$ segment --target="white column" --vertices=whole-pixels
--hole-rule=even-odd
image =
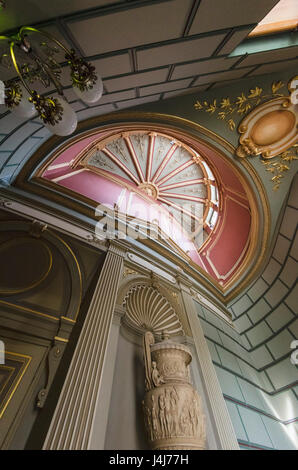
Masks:
[[[122,274],[125,251],[121,246],[113,242],[110,246],[93,295],[82,329],[57,405],[44,445],[44,449],[84,450],[89,448],[97,401],[102,383],[104,364],[106,356],[108,340],[111,328],[119,282]]]
[[[100,390],[97,398],[92,429],[89,442],[88,449],[93,450],[102,450],[104,449],[109,413],[113,382],[117,352],[121,320],[125,313],[125,309],[121,305],[116,305],[114,312],[112,324],[107,347],[106,359],[104,365]]]
[[[193,300],[191,296],[189,287],[185,284],[188,282],[179,276],[177,276],[181,290],[181,295],[184,307],[190,326],[192,333],[203,380],[205,387],[206,395],[208,399],[211,413],[213,417],[220,446],[224,450],[239,450],[239,446],[231,420],[221,389],[209,351],[207,343],[201,326]]]

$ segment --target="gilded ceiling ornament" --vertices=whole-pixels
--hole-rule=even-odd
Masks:
[[[289,171],[291,162],[298,159],[298,144],[295,144],[293,147],[285,151],[275,158],[270,160],[266,159],[261,159],[262,164],[266,167],[266,171],[272,174],[271,180],[273,184],[273,190],[276,191],[279,189],[281,183],[284,176],[284,172]]]
[[[238,127],[238,131],[240,135],[239,145],[236,151],[236,155],[241,158],[251,155],[260,155],[265,159],[270,159],[282,153],[292,146],[297,142],[297,134],[298,116],[294,104],[291,102],[290,97],[280,97],[268,101],[256,107],[243,119]]]
[[[285,83],[278,81],[272,84],[270,94],[264,94],[263,89],[258,86],[252,89],[247,93],[242,92],[240,96],[233,100],[229,97],[221,98],[220,102],[219,104],[215,98],[212,102],[205,101],[201,102],[198,99],[194,105],[196,110],[200,111],[204,111],[210,114],[217,114],[217,118],[223,121],[226,121],[230,130],[234,131],[236,128],[236,124],[233,118],[238,115],[243,116],[245,115],[262,102],[274,98],[286,96],[284,94],[278,93],[280,89],[285,87]]]
[[[212,102],[203,102],[197,101],[194,106],[196,110],[202,110],[210,114],[217,114],[217,118],[227,122],[228,126],[233,132],[236,128],[236,124],[234,119],[237,114],[244,117],[236,129],[239,134],[239,144],[235,154],[240,158],[259,155],[263,158],[261,162],[266,166],[266,170],[272,174],[273,189],[278,190],[284,173],[290,169],[290,164],[293,160],[297,160],[297,139],[298,117],[297,111],[298,97],[298,77],[294,77],[289,81],[287,89],[281,80],[272,83],[270,93],[266,94],[261,87],[257,86],[246,93],[242,92],[234,101],[230,97],[222,98],[218,105],[216,99]],[[271,162],[267,160],[277,157]],[[282,88],[285,93],[279,93]]]

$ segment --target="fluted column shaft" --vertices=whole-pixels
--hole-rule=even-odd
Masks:
[[[124,251],[113,243],[108,252],[93,295],[69,369],[57,405],[44,445],[43,449],[88,449],[90,440],[96,405],[101,383],[108,340],[112,322],[119,282],[122,274]]]
[[[180,283],[181,290],[181,294],[184,306],[189,322],[193,337],[198,359],[200,365],[202,376],[206,389],[206,393],[214,420],[220,446],[224,450],[239,450],[239,446],[226,404],[222,393],[204,334],[195,307],[194,302],[187,287]]]
[[[108,423],[110,404],[112,393],[114,373],[116,363],[118,343],[121,324],[121,320],[125,313],[125,309],[121,305],[116,305],[113,316],[112,324],[108,342],[106,355],[107,359],[104,364],[102,375],[102,380],[99,392],[97,398],[96,408],[95,408],[93,424],[88,445],[88,450],[103,450],[104,448]]]

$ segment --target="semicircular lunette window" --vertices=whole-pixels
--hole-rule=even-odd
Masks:
[[[122,232],[119,236],[140,239],[159,239],[153,249],[159,250],[161,243],[165,243],[194,268],[199,267],[206,272],[225,288],[233,283],[247,266],[252,255],[258,227],[258,216],[251,190],[245,179],[230,160],[212,146],[178,130],[150,127],[145,124],[122,124],[111,128],[97,129],[78,137],[60,147],[44,161],[43,166],[38,168],[33,178],[46,187],[50,198],[53,191],[61,197],[61,204],[72,204],[76,200],[78,210],[86,204],[94,208],[98,236],[102,237],[103,231],[107,231],[106,237],[117,236],[116,230]],[[121,223],[122,217],[126,218],[126,223]],[[115,217],[120,221],[116,226]]]
[[[202,156],[190,147],[168,135],[157,132],[145,132],[141,130],[114,135],[92,145],[77,157],[75,165],[84,166],[108,178],[110,173],[117,177],[120,183],[129,183],[134,191],[142,193],[164,208],[167,212],[182,228],[187,237],[193,241],[198,251],[215,227],[218,218],[219,206],[219,193],[214,175]],[[123,209],[123,192],[117,200],[118,206]],[[126,206],[124,210],[131,214],[131,209]],[[151,217],[147,215],[144,219],[150,220]]]

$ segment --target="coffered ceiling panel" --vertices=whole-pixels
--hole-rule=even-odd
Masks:
[[[20,8],[21,3],[20,0],[9,0],[6,4],[6,8],[0,12],[0,31],[9,30],[23,25],[36,23],[50,19],[92,8],[108,6],[117,3],[123,3],[124,0],[62,0],[53,0],[49,1],[45,0],[32,0],[24,2],[23,3],[24,8]]]
[[[232,58],[216,58],[204,61],[189,63],[191,64],[181,65],[175,66],[174,71],[172,75],[172,80],[190,76],[195,75],[210,73],[223,70],[226,70],[233,66],[239,59],[234,57]]]
[[[168,68],[163,69],[135,74],[128,76],[116,78],[115,79],[105,80],[104,84],[108,92],[118,91],[124,88],[128,89],[129,88],[138,87],[144,85],[148,85],[152,83],[156,83],[165,81],[167,77],[168,73]]]
[[[156,95],[152,95],[147,97],[134,99],[135,100],[123,101],[117,103],[117,108],[121,109],[125,109],[126,108],[140,105],[159,100],[160,98],[160,94]]]
[[[66,39],[57,25],[54,23],[40,28],[36,28],[40,30],[50,34],[64,45],[68,49],[72,47],[72,45],[70,41],[66,40]],[[65,53],[64,51],[59,49],[59,51],[55,56],[56,60],[59,62],[64,62],[65,60]],[[31,42],[35,35],[31,35]],[[43,36],[42,39],[44,42],[45,38]],[[54,43],[52,42],[48,43],[54,45]],[[39,35],[38,38],[41,38]]]
[[[90,18],[85,20],[68,23],[70,30],[80,45],[84,52],[88,56],[142,45],[181,37],[192,5],[192,0],[173,0],[170,9],[168,2],[159,3],[155,3],[151,5],[135,8],[132,13],[130,9],[109,14]]]
[[[142,50],[137,52],[138,69],[143,69],[171,64],[177,62],[184,62],[208,57],[213,53],[225,36],[225,34],[221,34],[219,35],[205,37],[189,41],[186,41],[168,45]]]
[[[167,83],[163,84],[146,87],[140,89],[140,96],[144,96],[152,94],[157,93],[163,92],[171,90],[176,90],[180,88],[185,88],[190,85],[192,79],[187,79],[185,80],[181,80]]]
[[[0,14],[0,34],[12,26],[28,24],[51,33],[68,48],[73,48],[85,54],[87,59],[95,66],[97,75],[104,79],[104,94],[98,103],[90,106],[90,115],[95,115],[139,105],[149,102],[204,90],[248,76],[269,73],[296,65],[297,46],[246,55],[244,47],[238,56],[227,57],[246,37],[253,28],[278,0],[90,0],[68,0],[47,2],[43,0],[28,0],[25,7],[18,0],[6,0],[6,7]],[[61,80],[67,100],[72,103],[80,118],[89,115],[85,105],[81,102],[71,88],[70,70],[65,65],[64,52],[59,52],[54,58],[63,65]],[[54,95],[54,85],[47,89],[36,81],[35,89],[41,94]],[[12,77],[12,67],[8,72],[0,65],[0,79],[5,80]],[[264,40],[256,39],[259,51]],[[8,20],[1,32],[1,20]],[[1,41],[0,48],[6,47],[6,42]],[[264,49],[270,48],[267,42]],[[40,43],[40,37],[34,40]]]
[[[81,121],[90,118],[94,116],[97,116],[112,112],[115,110],[114,106],[111,104],[106,104],[108,105],[99,106],[91,108],[84,109],[77,113],[78,119],[78,121]]]
[[[125,54],[121,54],[103,58],[97,60],[93,60],[92,63],[96,68],[96,70],[101,77],[106,77],[119,75],[129,73],[133,72],[132,71],[129,55],[126,52]]]
[[[136,97],[136,93],[134,89],[130,90],[122,92],[111,93],[103,95],[101,99],[100,98],[100,103],[103,104],[116,102],[120,100],[127,100],[132,99]]]
[[[129,73],[132,73],[131,66],[129,56],[126,52],[126,54],[121,54],[92,61],[92,65],[95,65],[97,75],[102,78]],[[64,86],[71,85],[71,79],[70,74],[69,67],[63,67],[62,70],[61,79]]]
[[[244,77],[247,74],[252,70],[253,70],[253,67],[245,67],[247,68],[230,70],[229,71],[216,73],[207,75],[201,76],[194,82],[194,85],[197,85],[209,83],[225,80],[230,80]]]
[[[177,90],[169,92],[163,94],[163,99],[174,98],[172,97],[182,96],[191,93],[200,92],[205,91],[207,87],[206,85],[202,85],[202,86],[188,88],[180,90]]]
[[[280,49],[253,54],[251,54],[241,61],[239,65],[240,67],[252,65],[263,64],[267,62],[279,61],[298,57],[298,47],[293,46],[288,48]]]
[[[287,68],[291,68],[298,67],[298,59],[294,60],[292,60],[281,62],[274,62],[276,63],[266,64],[262,65],[252,72],[250,75],[257,75],[266,74],[274,72],[281,70],[286,70]]]
[[[227,86],[229,83],[230,85],[230,80],[225,80],[223,81],[217,82],[213,84],[212,85],[212,90],[217,88],[221,88]],[[211,85],[205,85],[209,87]]]
[[[244,40],[252,29],[253,28],[245,28],[243,29],[235,30],[231,36],[220,50],[220,55],[229,54]]]
[[[68,102],[76,101],[77,100],[77,96],[74,92],[72,88],[68,88],[70,89],[65,89],[63,92],[65,96],[66,97]]]
[[[190,35],[195,34],[222,29],[235,27],[235,26],[252,24],[257,23],[263,18],[278,1],[279,0],[247,0],[202,0],[199,5],[197,12],[189,32]]]

